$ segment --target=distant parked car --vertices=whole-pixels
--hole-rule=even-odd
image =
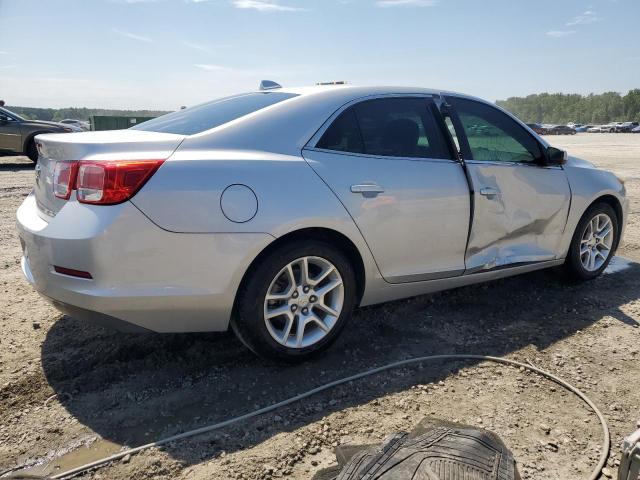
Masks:
[[[592,127],[587,130],[590,133],[609,133],[614,132],[615,128],[615,125],[613,126],[609,124],[605,125],[601,125]]]
[[[72,119],[64,119],[60,121],[61,122],[59,123],[76,126],[77,127],[84,131],[86,131],[90,130],[90,123],[87,121]]]
[[[0,107],[0,153],[18,155],[26,155],[35,163],[38,158],[38,153],[34,137],[39,134],[50,133],[81,132],[81,128],[71,125],[66,125],[61,123],[26,119],[4,108]]]
[[[589,131],[587,130],[593,127],[593,125],[581,125],[583,126],[575,127],[574,129],[577,133],[581,133]]]
[[[540,124],[538,123],[531,123],[526,125],[536,133],[540,135],[546,134],[547,130]]]
[[[616,132],[623,133],[628,133],[632,131],[636,127],[640,126],[640,122],[624,122],[617,126],[616,131]]]
[[[576,131],[572,128],[568,126],[564,125],[555,125],[548,129],[548,130],[547,134],[552,135],[575,135]]]
[[[637,127],[631,130],[631,133],[640,133],[640,126]]]
[[[612,122],[610,123],[602,126],[602,132],[605,133],[612,133],[617,132],[621,124],[621,122]]]

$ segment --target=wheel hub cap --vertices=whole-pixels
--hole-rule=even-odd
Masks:
[[[309,296],[301,296],[296,300],[295,300],[300,308],[304,308],[308,306],[311,302],[310,301]]]

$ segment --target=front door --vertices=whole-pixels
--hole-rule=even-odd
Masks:
[[[0,150],[3,150],[13,152],[22,152],[22,139],[20,127],[20,124],[17,120],[1,111],[0,112]]]
[[[393,284],[462,275],[464,269],[464,255],[469,225],[470,201],[468,186],[461,165],[447,146],[443,130],[436,121],[432,97],[423,96],[388,96],[355,103],[334,116],[327,129],[318,133],[302,153],[309,164],[336,194],[356,223],[368,245],[384,278]]]
[[[544,166],[542,162],[543,148],[539,141],[510,116],[495,107],[479,101],[451,96],[446,99],[451,106],[458,139],[473,188],[474,207],[472,225],[466,255],[466,267],[468,273],[523,263],[546,261],[556,259],[561,253],[559,247],[566,224],[570,202],[570,188],[563,167]]]

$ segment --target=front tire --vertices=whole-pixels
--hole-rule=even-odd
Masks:
[[[300,241],[281,246],[261,260],[239,292],[235,310],[231,324],[235,333],[246,346],[259,356],[288,361],[302,361],[323,351],[334,342],[350,317],[355,304],[356,294],[356,283],[354,270],[347,257],[339,250],[327,243],[316,241]]]
[[[618,218],[613,208],[605,203],[598,203],[591,206],[582,217],[574,233],[567,258],[563,267],[566,274],[573,280],[584,281],[596,278],[606,269],[614,254],[618,241]]]

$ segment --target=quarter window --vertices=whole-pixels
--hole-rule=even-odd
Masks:
[[[538,142],[527,131],[511,118],[496,108],[476,101],[451,97],[447,99],[455,109],[467,137],[473,160],[486,161],[535,163],[543,156]]]
[[[351,107],[341,114],[327,130],[317,145],[318,148],[380,156],[424,158],[451,158],[441,133],[428,106],[428,99],[417,97],[408,98],[389,98],[364,101]]]

